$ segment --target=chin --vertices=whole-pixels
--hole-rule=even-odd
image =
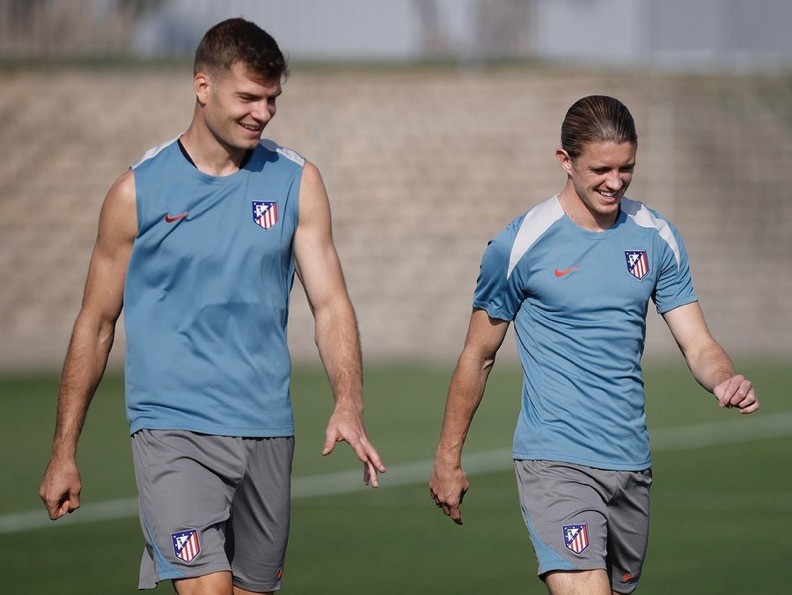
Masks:
[[[250,150],[255,149],[260,142],[260,137],[253,139],[246,139],[238,142],[234,144],[234,148],[241,150]]]

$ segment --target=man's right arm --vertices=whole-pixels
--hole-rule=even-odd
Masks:
[[[473,309],[464,348],[460,356],[449,387],[440,439],[435,456],[434,466],[430,480],[430,493],[437,506],[457,524],[462,524],[460,507],[469,484],[461,465],[462,449],[475,412],[483,396],[489,374],[494,364],[496,354],[502,343],[510,322],[491,318],[485,310]]]
[[[98,233],[92,255],[81,308],[75,323],[60,381],[55,432],[51,457],[40,486],[39,493],[51,519],[55,520],[79,508],[81,484],[76,459],[77,445],[90,402],[103,374],[113,342],[116,322],[121,312],[126,271],[137,229],[134,174],[129,170],[120,176],[108,192],[101,210]]]

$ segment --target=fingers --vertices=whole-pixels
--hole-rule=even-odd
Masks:
[[[60,506],[56,511],[56,516],[49,516],[54,520],[55,520],[64,516],[71,513],[79,507],[79,503],[74,501],[70,499],[67,499],[62,502]]]
[[[447,506],[448,512],[448,516],[452,519],[455,524],[459,525],[463,525],[462,517],[461,512],[460,506]],[[461,500],[460,503],[461,506]]]
[[[43,501],[49,517],[52,520],[56,520],[78,509],[80,505],[79,494],[66,494],[57,498],[48,498],[44,495],[40,494]]]
[[[325,443],[322,451],[322,455],[325,456],[331,453],[334,449],[335,443],[343,439],[339,437],[337,438],[328,430]]]
[[[458,487],[451,488],[450,491],[443,494],[438,493],[432,485],[436,485],[433,477],[429,490],[430,496],[433,500],[438,508],[442,511],[444,515],[448,516],[458,525],[463,525],[461,506],[465,495],[470,485],[465,481]]]
[[[758,410],[759,406],[759,402],[752,387],[745,395],[736,405],[739,409],[741,414],[748,414]]]
[[[382,462],[380,457],[373,445],[368,440],[364,434],[356,442],[349,442],[356,454],[363,464],[364,468],[364,472],[363,481],[364,485],[370,485],[374,488],[379,487],[378,478],[378,473],[386,473],[386,469]]]
[[[61,501],[50,501],[46,500],[42,497],[46,509],[49,517],[52,520],[56,520],[65,514],[62,509],[64,503]]]
[[[364,485],[370,485],[374,488],[377,488],[379,486],[378,479],[378,474],[376,470],[371,462],[364,462],[363,467],[363,481]]]
[[[449,517],[458,525],[463,525],[461,510],[461,506],[463,494],[459,498],[458,504],[451,504],[444,502],[436,495],[430,489],[430,493],[437,507],[440,508],[444,515]]]
[[[759,402],[754,390],[751,382],[742,375],[737,374],[715,387],[714,392],[719,402],[720,408],[738,408],[741,413],[747,414],[756,411],[759,407]]]
[[[371,485],[374,489],[379,486],[378,477],[379,473],[385,473],[386,469],[376,449],[368,440],[365,429],[361,426],[346,431],[340,427],[332,424],[328,428],[322,455],[326,456],[332,452],[337,442],[346,441],[363,464],[363,485]]]
[[[80,508],[80,499],[81,485],[78,470],[72,465],[63,465],[50,463],[39,487],[39,495],[44,504],[50,519],[56,520]]]
[[[467,491],[467,488],[465,488],[460,491],[458,500],[458,504],[454,505],[448,506],[450,518],[458,525],[462,525],[463,524],[461,512],[461,508],[464,497]]]
[[[386,468],[383,463],[380,456],[374,446],[370,443],[365,435],[360,438],[360,444],[362,447],[365,454],[365,459],[361,458],[361,460],[370,464],[372,468],[372,473],[376,474],[377,472],[382,473],[386,473]],[[360,458],[360,453],[357,454]]]

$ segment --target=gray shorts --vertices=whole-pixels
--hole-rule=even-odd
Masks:
[[[251,591],[269,591],[279,589],[289,530],[290,498],[290,476],[294,445],[294,437],[264,438],[248,438],[207,435],[179,430],[140,430],[132,436],[133,461],[139,493],[141,526],[147,543],[141,562],[139,589],[152,589],[162,580],[197,577],[220,571],[231,571],[235,585]]]
[[[651,469],[636,472],[604,470],[563,462],[526,460],[514,460],[522,513],[532,541],[538,562],[538,574],[543,578],[549,571],[567,571],[605,569],[608,573],[614,591],[628,593],[634,590],[640,576],[648,542],[649,512],[649,493],[652,480]]]

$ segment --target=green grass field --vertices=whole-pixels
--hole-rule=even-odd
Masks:
[[[377,491],[357,489],[338,495],[299,495],[294,500],[291,538],[282,592],[336,594],[457,593],[520,594],[546,592],[535,576],[535,559],[518,510],[514,481],[507,457],[494,463],[493,471],[470,474],[472,486],[464,505],[465,526],[458,527],[440,514],[429,499],[426,479],[420,472],[411,476],[404,464],[430,460],[438,433],[450,367],[369,367],[366,374],[367,420],[371,436],[393,473]],[[763,410],[748,418],[716,408],[713,398],[698,387],[681,365],[655,365],[646,370],[650,428],[656,445],[650,547],[640,593],[787,593],[784,578],[786,530],[792,529],[792,401],[786,398],[792,382],[791,365],[769,363],[742,366],[758,388]],[[142,541],[136,517],[80,523],[101,501],[127,501],[135,495],[120,376],[108,376],[97,393],[80,446],[84,508],[63,522],[29,526],[46,515],[37,497],[37,487],[47,459],[54,418],[56,377],[0,377],[3,488],[0,492],[0,556],[6,569],[2,592],[20,594],[134,594]],[[298,431],[294,478],[347,471],[358,468],[350,451],[343,445],[330,458],[321,458],[324,426],[332,402],[323,372],[307,368],[294,374],[293,395]],[[516,367],[497,366],[466,446],[466,455],[508,449],[519,399],[520,374]],[[681,434],[675,429],[687,426],[696,431]],[[165,583],[156,592],[173,592]]]

